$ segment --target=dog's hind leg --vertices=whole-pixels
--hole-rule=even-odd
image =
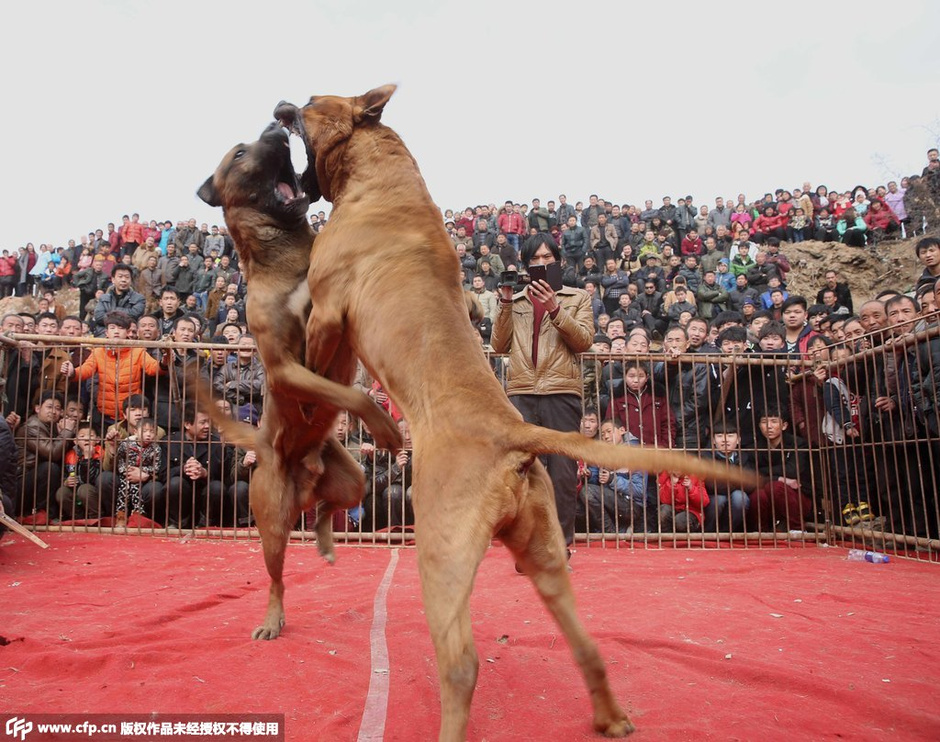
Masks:
[[[465,741],[470,708],[478,673],[478,659],[472,636],[469,600],[478,566],[490,542],[491,526],[482,522],[483,515],[475,510],[475,504],[468,507],[452,507],[467,494],[458,472],[446,471],[455,474],[452,479],[445,475],[440,482],[428,484],[419,479],[420,466],[416,461],[413,504],[415,511],[417,556],[426,616],[435,650],[439,675],[442,713],[439,740],[450,742]],[[428,496],[428,501],[422,501],[422,492]]]
[[[261,535],[264,558],[270,581],[268,605],[263,623],[252,631],[252,638],[268,640],[277,638],[285,621],[283,602],[284,589],[283,576],[284,559],[292,526],[299,514],[299,505],[288,489],[291,485],[278,472],[278,464],[262,458],[253,474],[250,487],[250,499],[255,521]]]
[[[585,630],[576,613],[574,595],[567,569],[566,551],[562,532],[558,523],[552,484],[544,468],[537,460],[528,473],[528,494],[521,499],[516,519],[498,534],[534,585],[540,596],[566,637],[589,690],[594,712],[593,725],[595,730],[609,737],[623,737],[634,730],[633,725],[614,697],[609,684],[604,663],[594,643]]]

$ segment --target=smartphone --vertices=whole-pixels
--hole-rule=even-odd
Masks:
[[[555,262],[547,265],[537,265],[528,267],[528,273],[532,281],[541,280],[546,281],[554,291],[559,291],[562,287],[562,272],[560,263]]]

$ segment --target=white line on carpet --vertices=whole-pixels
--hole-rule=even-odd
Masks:
[[[358,742],[378,741],[383,739],[386,721],[390,678],[389,659],[385,633],[387,621],[387,594],[397,565],[399,549],[392,549],[389,564],[375,596],[373,612],[373,621],[370,634],[371,654],[371,671],[369,688],[358,736]]]

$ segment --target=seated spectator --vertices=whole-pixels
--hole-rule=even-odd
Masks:
[[[101,499],[100,480],[103,451],[99,443],[99,438],[90,423],[78,423],[74,440],[74,446],[66,452],[64,461],[65,469],[65,478],[55,495],[61,519],[65,521],[76,520],[96,520],[100,515]]]
[[[814,218],[814,230],[813,235],[815,240],[822,242],[831,242],[839,240],[840,236],[836,227],[836,219],[830,214],[829,209],[823,207]]]
[[[703,263],[703,271],[707,271],[711,270],[715,272],[716,276],[716,283],[723,289],[729,293],[736,288],[736,276],[730,271],[730,261],[726,258],[720,258],[715,268],[706,267]]]
[[[692,317],[697,316],[697,309],[693,299],[690,295],[688,289],[683,284],[677,284],[673,292],[675,296],[675,300],[669,305],[666,316],[669,321],[670,327],[679,324],[680,317],[683,313],[687,313]],[[666,303],[664,300],[664,307]]]
[[[825,290],[831,290],[835,293],[836,299],[836,305],[846,308],[848,315],[853,313],[853,307],[851,290],[846,282],[839,281],[839,274],[834,270],[827,270],[825,274],[825,282],[822,288],[818,292],[816,298],[816,303],[830,305],[825,301]],[[835,311],[830,308],[830,313],[840,313]]]
[[[750,255],[750,243],[745,243],[738,244],[738,252],[731,260],[730,265],[731,271],[736,277],[740,275],[747,275],[750,268],[756,265],[756,261]]]
[[[701,238],[697,232],[691,230],[682,240],[680,246],[680,253],[684,256],[692,255],[697,257],[702,255],[704,251],[704,244]]]
[[[219,438],[211,433],[210,418],[188,402],[183,409],[181,438],[168,440],[165,444],[164,457],[165,470],[161,479],[167,483],[164,496],[154,501],[154,520],[184,529],[219,523],[225,491],[225,479],[232,467],[227,449]]]
[[[775,237],[779,240],[785,240],[787,237],[786,228],[788,224],[789,218],[786,214],[779,214],[777,209],[772,205],[767,205],[764,209],[762,214],[755,219],[753,226],[752,240],[758,244],[763,244],[769,237]]]
[[[701,533],[704,517],[704,508],[709,504],[709,497],[703,482],[695,477],[674,472],[665,471],[660,473],[658,480],[659,498],[660,503],[659,512],[661,531],[671,533]]]
[[[697,290],[695,304],[698,316],[709,319],[719,312],[728,309],[729,294],[718,282],[716,273],[710,269],[704,272],[703,279]]]
[[[741,489],[728,483],[709,479],[705,483],[710,500],[704,510],[704,531],[710,533],[718,532],[731,533],[744,531],[749,504],[749,496]],[[719,419],[712,424],[710,434],[711,450],[702,452],[702,458],[709,459],[735,467],[752,470],[753,465],[749,454],[740,450],[740,438],[735,424],[731,421]]]
[[[787,231],[788,240],[793,243],[798,243],[804,240],[810,227],[810,222],[806,215],[805,210],[801,207],[795,207],[791,212],[788,220]]]
[[[804,521],[814,517],[812,501],[808,495],[811,491],[811,471],[804,444],[788,432],[789,424],[780,412],[768,408],[763,411],[759,421],[760,441],[755,453],[755,464],[758,472],[768,478],[768,483],[751,495],[750,517],[762,531],[780,530],[802,530]]]
[[[762,308],[768,310],[775,310],[779,311],[783,302],[789,297],[789,293],[782,288],[780,278],[774,275],[768,279],[767,286],[767,290],[760,294],[760,299]],[[774,290],[780,294],[780,299],[775,301],[773,295]]]
[[[735,210],[731,217],[731,223],[732,227],[738,225],[750,231],[750,229],[753,219],[745,204],[740,203],[735,206]]]
[[[627,332],[637,325],[642,323],[641,311],[638,307],[633,305],[633,301],[629,293],[622,293],[618,298],[618,307],[611,314],[611,320],[622,320],[624,328]]]
[[[402,418],[397,421],[403,438],[403,446],[394,457],[387,453],[388,464],[382,472],[377,471],[374,479],[375,496],[374,503],[375,530],[379,530],[384,527],[399,529],[414,525],[414,514],[412,504],[412,451],[410,429],[406,420]]]
[[[856,247],[864,247],[866,244],[866,233],[868,228],[863,218],[857,215],[856,210],[850,206],[844,213],[842,217],[838,221],[836,225],[836,230],[842,243]]]
[[[611,534],[646,530],[643,526],[647,485],[647,475],[643,472],[623,470],[612,471],[605,468],[586,464],[579,461],[579,477],[583,483],[580,495],[586,512],[586,528],[587,532]],[[639,441],[611,420],[605,420],[601,426],[601,440],[616,445],[639,445]]]
[[[703,275],[699,268],[696,256],[692,255],[683,257],[681,266],[678,273],[684,280],[690,294],[694,295],[697,291],[702,281]]]
[[[606,311],[611,315],[619,308],[619,298],[621,294],[627,293],[627,289],[630,283],[630,276],[625,272],[619,269],[616,258],[611,257],[605,261],[605,270],[600,279],[603,290],[603,296],[602,300]]]
[[[872,200],[868,211],[864,216],[864,221],[875,244],[886,238],[893,238],[900,234],[900,222],[891,210],[886,206],[882,200],[877,198]]]
[[[49,389],[41,394],[33,414],[25,421],[20,447],[20,468],[23,473],[23,490],[15,506],[15,512],[26,515],[45,510],[50,520],[58,520],[58,504],[54,496],[62,482],[62,461],[75,436],[77,425],[74,420],[63,417],[63,404],[61,396]]]

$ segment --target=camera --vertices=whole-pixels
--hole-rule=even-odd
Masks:
[[[523,286],[531,283],[531,277],[527,274],[519,274],[518,271],[510,270],[502,271],[500,275],[500,286]]]

